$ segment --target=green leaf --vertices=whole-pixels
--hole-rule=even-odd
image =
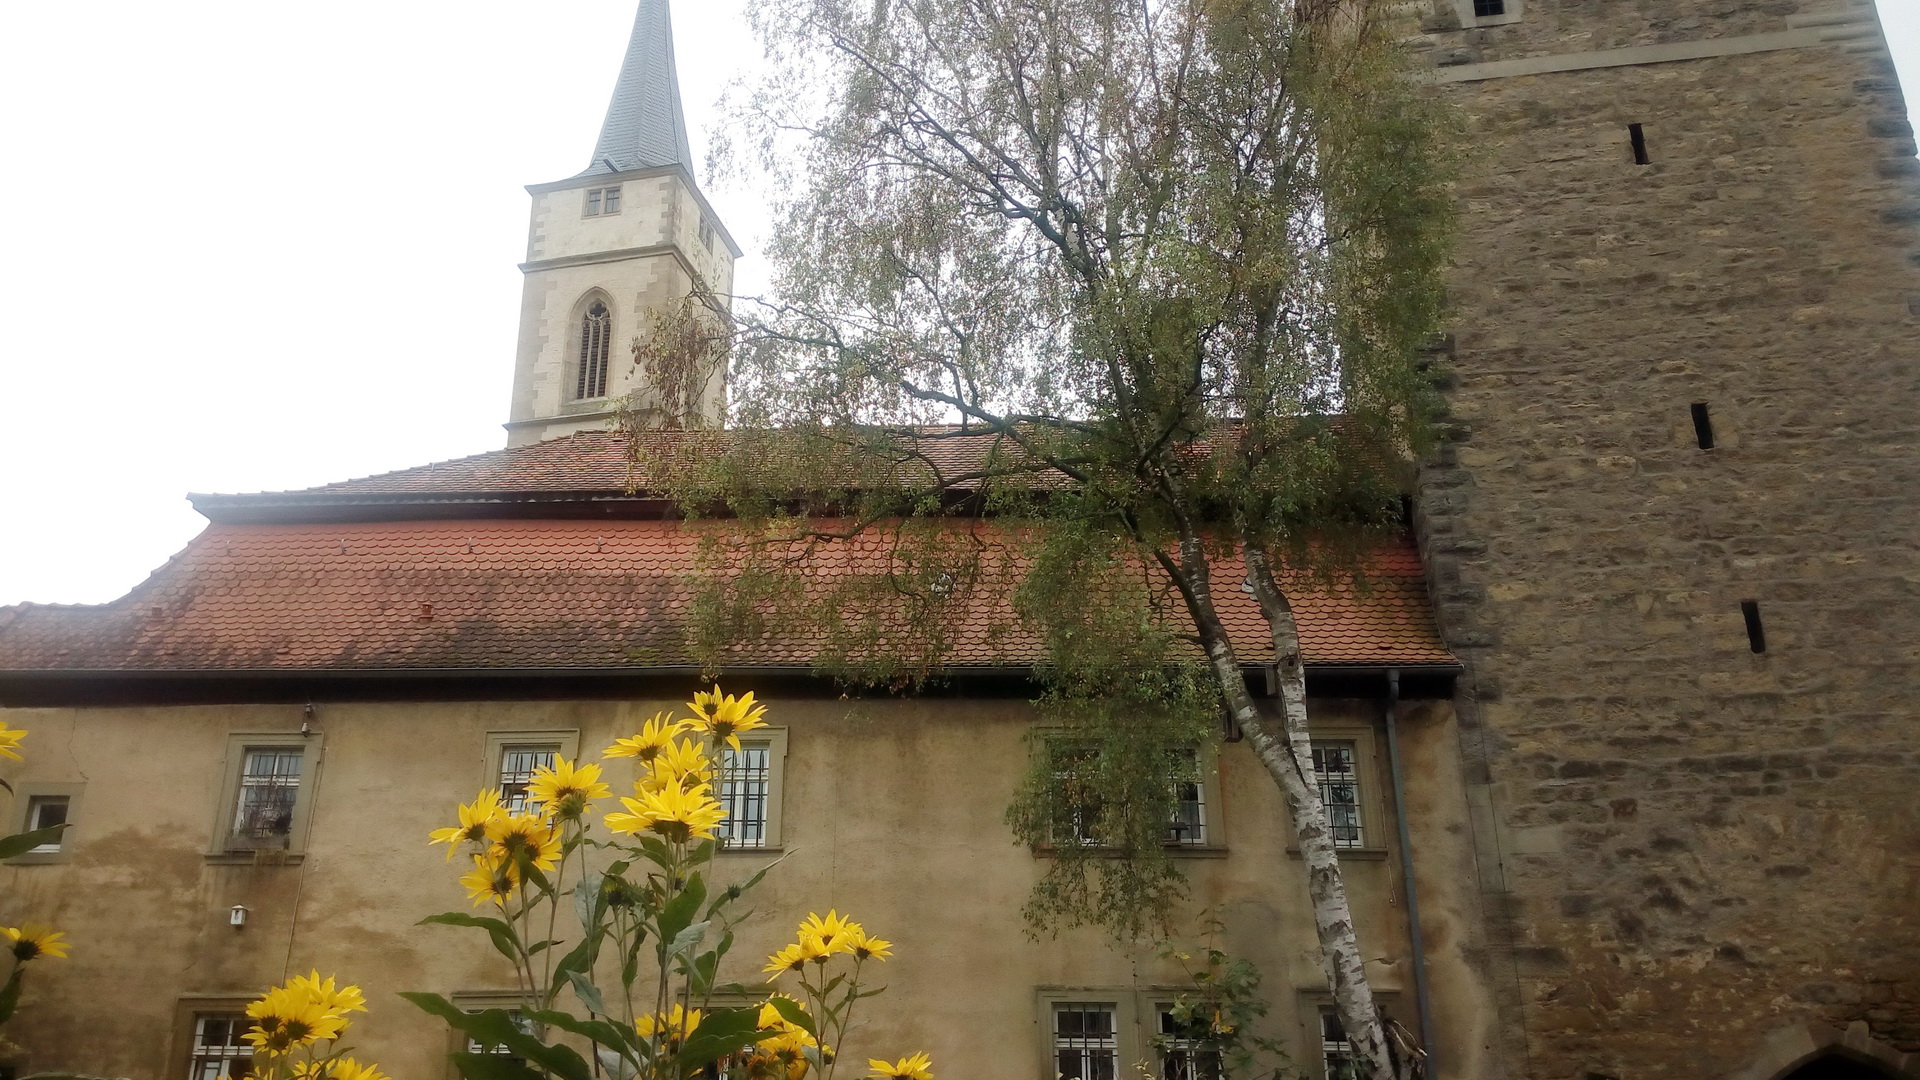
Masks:
[[[598,1044],[620,1051],[624,1058],[632,1060],[635,1047],[635,1037],[631,1030],[620,1025],[600,1020],[582,1020],[562,1011],[552,1010],[539,1010],[529,1014],[531,1018],[539,1022],[586,1038]]]
[[[668,958],[680,957],[695,948],[702,942],[712,923],[703,921],[689,926],[677,933],[669,945],[667,953]]]
[[[768,1000],[786,1021],[799,1027],[818,1041],[819,1035],[813,1019],[797,1001],[784,996],[771,996]]]
[[[599,944],[604,934],[604,930],[597,930],[592,932],[559,960],[554,969],[549,997],[573,976],[579,973],[591,970],[598,953]],[[606,1010],[595,1007],[595,1012],[603,1012]]]
[[[0,839],[0,860],[10,859],[26,853],[35,847],[45,844],[57,842],[60,832],[69,826],[64,823],[37,830],[10,835]]]
[[[0,1025],[9,1020],[17,1008],[22,988],[22,977],[24,973],[24,965],[17,964],[4,986],[0,988]]]
[[[517,1061],[503,1055],[457,1052],[450,1056],[461,1076],[467,1080],[545,1080],[540,1073]]]
[[[671,942],[694,921],[695,914],[706,897],[706,889],[702,876],[696,873],[691,875],[682,891],[666,904],[659,916],[657,934],[664,941]]]
[[[566,1046],[547,1046],[536,1038],[521,1031],[505,1009],[488,1009],[472,1012],[462,1010],[439,995],[419,992],[403,992],[399,995],[426,1011],[444,1019],[453,1027],[486,1045],[504,1045],[510,1051],[547,1070],[562,1080],[592,1080],[591,1070],[579,1053]],[[498,1077],[520,1080],[524,1073],[472,1074],[473,1080],[494,1080]],[[476,1059],[491,1055],[467,1055]]]
[[[758,1008],[717,1010],[706,1015],[688,1038],[677,1058],[676,1063],[680,1077],[695,1076],[708,1064],[771,1036],[773,1032],[761,1032],[758,1027]]]
[[[472,915],[461,912],[447,912],[425,917],[416,925],[437,924],[457,926],[482,927],[488,931],[496,949],[511,960],[518,960],[518,935],[509,924],[499,919]]]
[[[536,954],[563,942],[558,939],[548,939],[536,943],[529,947],[528,952],[530,956]]]
[[[583,971],[568,971],[567,975],[577,996],[592,1012],[603,1016],[611,1015],[605,1004],[601,994]]]
[[[583,875],[574,888],[574,900],[576,913],[585,932],[592,935],[605,914],[605,904],[601,893],[606,876],[598,873],[589,873]]]

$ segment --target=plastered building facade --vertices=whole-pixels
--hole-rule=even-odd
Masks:
[[[1455,1078],[1809,1080],[1920,1075],[1920,740],[1916,734],[1920,327],[1920,164],[1871,4],[1752,0],[1430,0],[1412,45],[1470,122],[1453,338],[1438,362],[1451,404],[1450,442],[1424,470],[1407,547],[1379,556],[1399,589],[1302,605],[1316,739],[1350,750],[1360,839],[1342,862],[1387,1011],[1431,1035],[1437,1076]],[[508,451],[303,492],[199,498],[211,527],[151,581],[110,606],[0,609],[0,717],[31,730],[14,827],[41,801],[67,800],[68,842],[0,869],[8,918],[51,918],[79,941],[72,962],[44,969],[10,1034],[17,1067],[156,1078],[189,1075],[200,1026],[287,973],[316,967],[361,981],[375,1005],[354,1041],[395,1076],[446,1076],[450,1035],[390,993],[422,988],[494,1005],[509,981],[480,941],[415,921],[465,901],[426,833],[529,747],[590,755],[693,687],[693,661],[675,651],[691,563],[606,428],[614,400],[634,387],[628,347],[650,313],[700,287],[725,296],[737,253],[689,172],[664,2],[645,0],[592,166],[534,194]],[[773,705],[768,844],[721,856],[725,874],[786,854],[741,935],[742,978],[804,912],[840,904],[901,945],[856,1051],[927,1047],[946,1077],[1053,1077],[1059,1005],[1109,1008],[1115,1061],[1160,1068],[1147,1041],[1183,972],[1083,932],[1027,941],[1017,911],[1044,864],[1001,820],[1032,751],[1020,642],[982,646],[941,696],[854,701],[807,677],[804,650],[755,645],[729,668]],[[1276,794],[1243,745],[1227,741],[1206,765],[1206,841],[1179,852],[1200,906],[1222,915],[1229,947],[1260,964],[1277,1034],[1309,1078],[1326,1071],[1312,924]],[[248,761],[274,750],[296,778],[279,847],[233,844]],[[1422,954],[1410,939],[1408,868],[1419,898]]]

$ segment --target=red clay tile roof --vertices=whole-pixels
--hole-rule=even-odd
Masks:
[[[455,669],[641,669],[693,662],[685,630],[700,540],[694,528],[663,521],[486,520],[213,525],[129,596],[94,608],[24,605],[0,610],[0,671],[319,671]],[[1299,589],[1297,604],[1303,646],[1310,665],[1453,665],[1434,627],[1417,554],[1409,541],[1380,548],[1369,560],[1370,591]],[[582,475],[611,479],[625,470],[597,439],[564,439],[352,483],[421,484],[424,492],[455,482],[554,483],[569,461],[582,464]],[[1038,642],[1012,625],[1007,605],[1013,582],[988,578],[976,587],[947,654],[949,667],[1025,667],[1040,657]],[[1230,566],[1218,568],[1216,598],[1247,663],[1271,658],[1264,622]],[[751,666],[812,665],[819,641],[771,634],[732,645],[729,662]],[[830,545],[814,571],[827,576],[877,566],[885,557],[879,540]]]
[[[239,494],[197,494],[190,496],[198,509],[217,520],[230,515],[222,511],[276,505],[320,505],[367,501],[400,502],[570,494],[622,495],[653,489],[676,460],[708,451],[717,452],[757,433],[728,431],[658,432],[643,434],[638,467],[630,463],[627,436],[617,432],[588,431],[531,444],[301,490]],[[955,435],[952,429],[928,428],[913,449],[944,476],[953,477],[978,468],[993,447],[1007,445],[997,435]]]

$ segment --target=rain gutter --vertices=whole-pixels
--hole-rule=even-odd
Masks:
[[[1439,1075],[1431,1015],[1431,998],[1421,926],[1420,912],[1402,768],[1397,735],[1397,710],[1400,694],[1400,670],[1391,667],[1386,673],[1388,689],[1385,711],[1385,724],[1403,881],[1406,896],[1420,1042],[1426,1056],[1426,1075],[1433,1078]]]

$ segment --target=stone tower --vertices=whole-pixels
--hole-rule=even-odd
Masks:
[[[700,288],[724,304],[731,290],[733,261],[741,254],[696,185],[675,69],[668,0],[640,0],[630,41],[590,165],[572,178],[527,188],[533,198],[513,393],[507,430],[511,447],[610,425],[622,400],[637,392],[644,408],[647,394],[632,358],[632,344],[649,330],[651,315]],[[715,372],[699,396],[699,414],[716,420],[724,406],[724,373]]]
[[[1458,693],[1484,914],[1477,942],[1500,1021],[1482,1034],[1484,1060],[1441,1062],[1441,1076],[1603,1080],[1693,1077],[1785,1078],[1826,1053],[1872,1070],[1920,1050],[1920,382],[1920,163],[1872,0],[1424,0],[1423,37],[1438,80],[1468,115],[1476,154],[1461,189],[1463,239],[1453,288],[1459,324],[1445,367],[1454,439],[1424,476],[1419,521],[1443,624],[1467,671]]]

